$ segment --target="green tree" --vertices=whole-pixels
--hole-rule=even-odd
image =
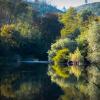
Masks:
[[[12,46],[17,46],[17,42],[18,40],[17,39],[19,38],[19,34],[15,29],[15,25],[13,24],[9,25],[5,25],[1,27],[0,38],[1,36],[2,41],[4,41],[4,43],[9,44],[7,45],[14,47]]]
[[[76,49],[77,45],[78,44],[74,41],[68,38],[64,39],[60,39],[56,41],[57,42],[51,45],[51,50],[48,51],[49,56],[48,54],[48,56],[51,61],[52,57],[54,57],[55,56],[57,51],[60,50],[62,50],[64,48],[68,48],[70,52],[72,52]]]
[[[100,61],[100,44],[99,46],[100,42],[100,24],[95,22],[92,22],[94,23],[90,26],[88,34],[87,39],[89,43],[89,55],[88,55],[91,61],[91,62],[100,63],[99,59]]]
[[[23,0],[0,0],[0,13],[1,23],[15,23],[16,22],[18,18],[21,18],[18,16],[23,16],[23,18],[28,14],[26,14],[29,10],[27,3]]]
[[[80,14],[81,20],[83,22],[89,21],[90,19],[90,18],[94,17],[94,13],[93,15],[92,11],[87,10],[83,10]]]
[[[61,15],[60,18],[60,22],[64,24],[64,27],[61,31],[61,37],[63,37],[63,38],[67,36],[68,37],[72,38],[72,39],[76,37],[80,32],[79,31],[78,25],[79,23],[78,24],[79,20],[78,22],[77,12],[74,8],[70,8],[66,13]]]

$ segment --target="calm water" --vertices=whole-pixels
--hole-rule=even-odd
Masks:
[[[51,81],[47,74],[48,64],[40,64],[20,63],[10,62],[8,63],[4,61],[3,60],[1,64],[0,62],[0,100],[51,100],[52,97],[52,100],[58,100],[59,97],[62,93],[61,89],[55,84],[51,83]]]

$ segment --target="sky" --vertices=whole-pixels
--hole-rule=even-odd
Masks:
[[[57,8],[61,9],[65,7],[65,8],[74,7],[81,5],[85,3],[85,0],[46,0],[49,4],[53,4],[52,5],[57,7]],[[88,3],[95,2],[100,2],[100,0],[87,0],[90,2]],[[31,1],[35,1],[33,0],[28,0]],[[41,1],[42,0],[40,0],[40,1]]]

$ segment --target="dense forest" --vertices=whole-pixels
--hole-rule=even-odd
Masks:
[[[62,29],[61,30],[61,38],[57,40],[56,41],[56,42],[51,45],[51,49],[48,52],[49,56],[49,60],[53,62],[53,63],[49,65],[48,74],[51,78],[52,82],[57,83],[65,92],[65,94],[60,97],[59,100],[99,100],[100,92],[100,66],[100,45],[99,47],[100,41],[100,17],[92,13],[92,11],[88,10],[83,10],[83,12],[77,13],[77,12],[74,8],[70,8],[66,13],[60,15],[59,17],[59,21],[64,25]]]
[[[32,55],[37,58],[46,59],[47,59],[47,53],[46,53],[48,49],[53,41],[60,36],[60,30],[62,26],[61,24],[58,20],[58,15],[53,13],[48,14],[50,13],[43,15],[45,16],[40,16],[40,15],[38,11],[33,9],[28,3],[23,0],[0,0],[0,54],[1,56],[8,55],[12,55],[16,54],[23,55]]]
[[[47,73],[53,83],[56,83],[64,92],[64,94],[60,96],[58,100],[99,100],[100,92],[100,16],[89,9],[82,10],[80,11],[75,8],[71,7],[65,12],[61,12],[58,10],[59,13],[45,13],[45,15],[40,15],[40,12],[34,8],[31,4],[26,1],[28,0],[0,0],[0,57],[4,57],[8,56],[13,59],[13,57],[17,55],[21,57],[26,56],[32,56],[39,59],[43,60],[47,60],[48,59],[51,63],[49,64],[48,71]],[[22,88],[28,87],[27,86],[27,84],[23,84]],[[2,94],[6,96],[6,92],[2,90]],[[7,94],[7,96],[13,94],[12,91],[11,94]]]

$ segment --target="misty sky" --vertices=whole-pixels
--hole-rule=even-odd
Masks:
[[[64,7],[69,8],[70,7],[74,7],[84,4],[85,0],[46,0],[47,2],[55,6],[60,9],[62,9]],[[100,2],[100,0],[87,0],[91,3],[92,2]],[[28,0],[31,1],[35,1],[33,0]],[[41,1],[42,0],[40,0],[40,1]]]

